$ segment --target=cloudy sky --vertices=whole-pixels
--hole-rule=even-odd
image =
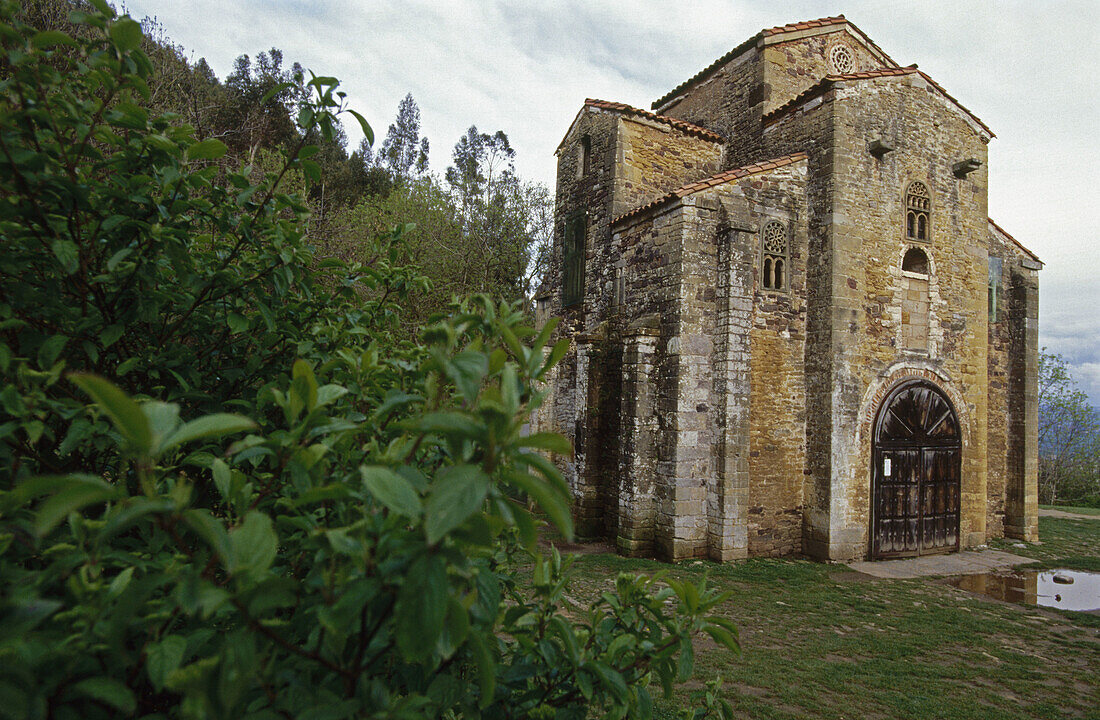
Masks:
[[[1100,90],[1094,72],[1100,65],[1100,1],[1096,0],[644,0],[126,0],[125,6],[135,18],[155,17],[171,38],[196,58],[204,57],[223,79],[236,56],[279,47],[287,60],[341,79],[354,108],[363,113],[381,138],[403,96],[410,91],[421,108],[423,133],[431,139],[431,167],[439,172],[449,164],[452,145],[471,123],[483,131],[505,130],[517,151],[517,169],[523,177],[553,184],[556,146],[586,96],[614,100],[648,109],[653,100],[763,28],[844,13],[900,64],[916,63],[991,127],[997,135],[990,147],[990,215],[1047,263],[1041,277],[1040,344],[1066,357],[1081,385],[1100,406],[1100,258],[1098,224]],[[359,130],[348,125],[353,147]]]

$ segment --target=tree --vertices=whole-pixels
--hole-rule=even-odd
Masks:
[[[385,138],[376,158],[377,163],[387,169],[396,181],[407,180],[414,173],[419,175],[428,171],[429,138],[420,136],[420,111],[410,92],[400,103],[395,121],[389,127]]]
[[[1046,353],[1044,349],[1039,358],[1038,393],[1039,417],[1039,469],[1040,497],[1043,502],[1053,504],[1066,499],[1065,495],[1078,498],[1090,495],[1100,495],[1100,478],[1097,474],[1097,452],[1100,447],[1100,421],[1095,408],[1090,405],[1088,395],[1078,388],[1063,357],[1059,355]]]
[[[521,431],[544,397],[539,382],[568,349],[565,340],[548,347],[553,324],[535,333],[516,306],[479,296],[460,303],[411,342],[390,331],[418,275],[397,262],[401,226],[374,240],[370,262],[357,266],[319,260],[303,229],[309,208],[281,185],[291,171],[317,183],[312,132],[329,141],[344,107],[335,78],[311,77],[301,133],[282,167],[264,174],[215,166],[226,145],[145,109],[150,68],[138,23],[93,0],[94,10],[76,15],[86,33],[39,32],[18,21],[14,3],[0,4],[0,238],[0,376],[0,718],[544,717],[650,717],[654,682],[666,688],[692,675],[692,637],[702,632],[735,649],[734,627],[711,611],[724,597],[701,585],[627,575],[583,613],[564,613],[568,560],[538,553],[536,507],[569,537],[568,486],[545,453],[569,454],[563,437]],[[708,691],[697,715],[731,716],[730,708]]]
[[[453,153],[454,165],[446,169],[445,178],[454,198],[462,229],[474,250],[477,264],[464,268],[463,282],[469,282],[485,291],[512,299],[530,296],[532,281],[529,268],[539,265],[536,259],[543,250],[550,231],[547,222],[552,214],[552,202],[548,191],[543,186],[522,183],[514,172],[515,152],[503,130],[493,134],[479,133],[475,125],[455,145]]]

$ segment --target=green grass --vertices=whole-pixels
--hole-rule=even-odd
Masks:
[[[1055,505],[1040,505],[1039,507],[1043,509],[1056,510],[1067,512],[1089,515],[1100,516],[1100,508],[1081,506]]]
[[[706,641],[697,646],[695,686],[720,674],[726,682],[726,694],[741,718],[970,718],[974,719],[1100,717],[1100,616],[1046,610],[1003,603],[962,591],[936,580],[880,580],[849,571],[846,567],[799,560],[753,560],[723,565],[696,561],[672,565],[606,555],[588,555],[578,558],[572,595],[583,599],[608,589],[618,571],[651,572],[666,568],[673,576],[696,579],[706,572],[711,583],[734,592],[722,612],[740,625],[743,654],[739,657]],[[1100,564],[1100,521],[1040,519],[1041,545],[1007,549],[1048,564],[1068,558]],[[675,710],[685,705],[690,686],[662,705],[663,717],[675,717]]]

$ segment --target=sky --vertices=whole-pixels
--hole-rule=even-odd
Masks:
[[[843,13],[901,65],[915,63],[985,122],[997,135],[990,145],[990,216],[1047,263],[1040,275],[1040,346],[1063,356],[1081,386],[1100,407],[1100,223],[1100,143],[1094,130],[1100,120],[1100,89],[1094,73],[1100,62],[1100,0],[633,0],[125,0],[125,9],[136,18],[153,17],[193,61],[203,56],[223,80],[237,56],[279,47],[288,65],[296,61],[317,73],[339,77],[352,107],[367,117],[380,143],[405,93],[412,93],[421,110],[422,133],[431,139],[431,168],[439,173],[450,164],[452,146],[472,123],[482,132],[505,131],[517,152],[516,167],[520,177],[554,186],[555,148],[587,96],[644,107],[761,29]],[[346,124],[353,149],[362,137],[354,121]]]

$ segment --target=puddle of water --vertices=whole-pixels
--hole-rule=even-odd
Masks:
[[[1011,602],[1077,611],[1089,611],[1100,610],[1100,573],[1057,569],[1044,571],[1022,570],[1007,574],[992,573],[960,576],[949,580],[949,584],[964,590]]]

